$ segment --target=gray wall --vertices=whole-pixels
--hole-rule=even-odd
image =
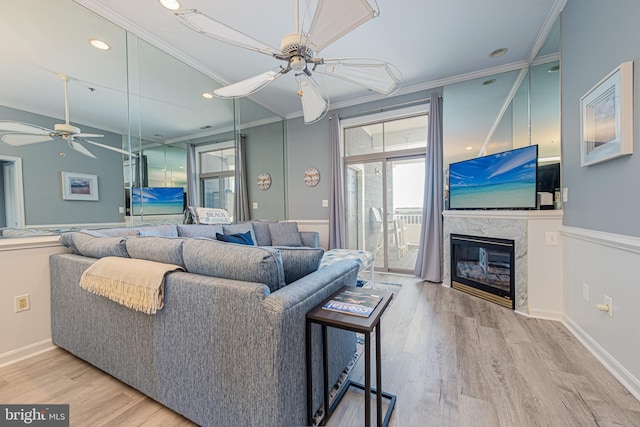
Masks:
[[[242,131],[246,136],[247,181],[251,219],[285,219],[285,152],[283,140],[284,124],[281,120],[274,123],[246,129]],[[257,185],[258,175],[264,171],[271,176],[272,183],[270,188],[266,190],[259,189]],[[258,202],[258,209],[253,209],[253,202]]]
[[[640,223],[638,216],[640,205],[637,187],[640,180],[640,155],[638,144],[640,125],[640,97],[640,66],[637,61],[640,54],[640,26],[637,21],[640,14],[640,3],[636,0],[618,0],[613,3],[596,0],[569,0],[563,12],[562,21],[562,69],[561,74],[562,150],[563,186],[568,188],[568,203],[563,204],[565,225],[631,236],[640,237]],[[636,61],[634,65],[634,102],[636,110],[634,114],[635,135],[634,140],[634,154],[587,167],[580,167],[580,128],[579,105],[580,97],[618,65],[629,60]]]
[[[331,110],[328,115],[317,123],[305,125],[302,118],[288,119],[286,133],[287,148],[288,190],[288,218],[300,220],[329,220],[329,209],[322,207],[322,199],[329,199],[330,191],[330,161],[329,157],[330,125],[329,115],[335,112]],[[375,113],[386,107],[396,105],[405,107],[410,105],[401,105],[412,101],[428,99],[432,90],[442,91],[438,89],[416,92],[406,95],[386,98],[376,101],[336,110],[340,118]],[[303,181],[304,171],[310,167],[315,167],[320,173],[320,181],[316,187],[307,187]]]
[[[85,144],[90,151],[96,155],[97,159],[87,157],[69,148],[65,141],[58,140],[16,147],[0,143],[0,154],[22,158],[25,210],[25,220],[27,226],[59,224],[106,223],[124,222],[124,215],[118,212],[118,207],[124,206],[123,167],[122,154]],[[94,174],[98,176],[99,201],[71,201],[62,199],[61,171]],[[15,120],[37,125],[52,129],[59,120],[6,107],[0,105],[0,118],[4,120]],[[122,136],[72,122],[84,132],[104,134],[104,138],[99,138],[99,142],[120,148]]]
[[[4,182],[4,162],[0,160],[0,227],[6,226],[6,218],[5,205]]]

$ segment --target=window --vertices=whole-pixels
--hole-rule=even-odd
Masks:
[[[215,144],[205,146],[197,148],[197,156],[199,179],[199,194],[202,207],[226,209],[232,221],[234,216],[235,196],[235,148],[232,142]]]

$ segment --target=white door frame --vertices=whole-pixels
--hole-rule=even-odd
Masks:
[[[10,168],[6,167],[3,168],[5,204],[5,209],[10,210],[16,219],[16,228],[25,228],[25,220],[24,197],[22,167],[22,159],[18,157],[0,155],[0,161],[12,163],[13,174],[10,174]],[[14,194],[15,196],[11,199],[7,199],[7,194]],[[13,183],[13,188],[8,187]]]

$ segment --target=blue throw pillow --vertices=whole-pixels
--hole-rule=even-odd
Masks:
[[[225,234],[216,233],[216,240],[232,243],[255,246],[253,240],[249,231],[245,233],[229,234],[225,235]]]

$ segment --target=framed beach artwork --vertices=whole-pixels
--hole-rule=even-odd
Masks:
[[[615,158],[633,153],[633,62],[629,61],[621,64],[593,87],[580,99],[581,117],[581,166],[588,166]]]
[[[62,190],[64,200],[74,200],[97,201],[99,200],[98,187],[98,179],[97,175],[69,172],[61,172],[62,178]]]

